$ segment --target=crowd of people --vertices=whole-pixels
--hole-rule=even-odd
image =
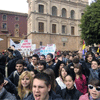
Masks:
[[[32,56],[26,57],[22,56],[18,50],[15,50],[14,46],[10,46],[12,47],[8,48],[8,52],[0,54],[0,100],[100,100],[100,53],[92,53],[91,51],[87,51],[84,58],[82,55],[82,51],[81,50],[77,51],[59,51],[54,54],[49,53],[45,56],[46,55],[42,55],[38,56],[37,54],[33,54]]]

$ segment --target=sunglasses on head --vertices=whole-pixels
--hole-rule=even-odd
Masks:
[[[89,89],[93,89],[94,88],[98,91],[100,91],[100,86],[98,87],[94,87],[94,86],[89,84],[88,87]]]

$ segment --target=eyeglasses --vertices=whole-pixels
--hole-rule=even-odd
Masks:
[[[93,89],[94,88],[98,91],[100,91],[100,86],[98,87],[94,87],[94,86],[89,84],[88,87],[89,89]]]

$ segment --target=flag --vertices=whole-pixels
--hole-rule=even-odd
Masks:
[[[98,46],[97,53],[99,53],[99,48]]]
[[[83,39],[83,46],[82,51],[83,49],[83,55],[85,55],[85,41]]]

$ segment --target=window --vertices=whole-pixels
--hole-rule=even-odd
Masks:
[[[15,18],[16,21],[19,21],[19,17],[17,15]]]
[[[16,23],[15,28],[19,28],[19,24],[17,24]]]
[[[44,13],[44,6],[43,5],[39,5],[39,13]]]
[[[44,23],[40,22],[39,23],[39,32],[44,32]]]
[[[62,17],[66,17],[66,9],[64,7],[62,10]]]
[[[53,16],[57,16],[57,7],[53,6],[52,9],[52,14]]]
[[[40,42],[40,46],[42,46],[42,42]]]
[[[71,10],[71,18],[74,19],[75,19],[75,11],[73,10]]]
[[[65,46],[65,43],[63,43],[63,46]]]
[[[62,25],[62,33],[65,33],[66,27],[65,25]]]
[[[2,26],[3,29],[7,29],[7,24],[5,23],[3,23]]]
[[[7,20],[7,15],[3,15],[3,21]]]
[[[74,27],[71,27],[71,35],[74,35]]]
[[[85,15],[83,14],[85,13],[81,13],[81,16]]]
[[[56,33],[56,24],[52,24],[52,33]]]

